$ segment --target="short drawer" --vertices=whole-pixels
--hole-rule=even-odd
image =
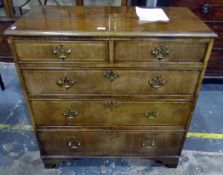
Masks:
[[[137,131],[133,130],[129,131],[103,130],[95,131],[84,131],[79,130],[75,131],[44,131],[38,133],[43,155],[82,155],[89,156],[93,155],[97,156],[106,155],[131,155],[154,156],[162,156],[177,155],[183,135],[183,132],[173,131]]]
[[[28,92],[30,94],[37,94],[42,95],[47,94],[51,94],[55,95],[60,94],[79,94],[77,95],[86,94],[84,95],[93,94],[139,94],[173,94],[190,95],[194,93],[200,73],[199,71],[183,71],[161,70],[140,71],[136,70],[112,70],[108,69],[102,70],[38,70],[30,70],[26,69],[22,70]]]
[[[189,42],[175,40],[177,41],[171,40],[152,40],[150,41],[116,41],[115,44],[115,60],[118,62],[153,62],[201,62],[204,60],[207,43],[195,42],[187,41]]]
[[[104,62],[108,60],[108,43],[104,41],[46,41],[36,40],[38,41],[32,40],[15,40],[14,45],[16,49],[18,58],[21,61],[45,62],[100,62]]]
[[[188,118],[191,106],[191,102],[178,100],[172,102],[167,100],[166,101],[146,100],[123,100],[119,99],[113,100],[109,99],[93,100],[88,99],[84,100],[45,100],[47,101],[33,100],[31,101],[31,105],[35,121],[38,126],[48,126],[52,125],[57,126],[83,126],[81,125],[90,126],[97,126],[102,125],[100,126],[135,125],[155,125],[159,126],[163,125],[178,126],[185,126]]]

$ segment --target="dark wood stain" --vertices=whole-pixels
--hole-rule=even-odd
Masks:
[[[217,33],[219,37],[216,40],[213,48],[214,50],[211,55],[209,64],[208,65],[206,73],[206,76],[214,78],[221,78],[223,75],[223,61],[222,63],[223,55],[223,1],[215,0],[195,0],[197,1],[191,0],[170,0],[170,6],[178,6],[182,7],[182,6],[190,8],[193,12],[205,22],[206,22],[211,29]]]
[[[3,35],[4,30],[8,28],[8,27],[14,23],[14,21],[7,21],[9,20],[4,21],[0,20],[0,61],[8,62],[12,62],[13,60],[11,53],[11,51],[9,45],[7,41],[7,37]]]

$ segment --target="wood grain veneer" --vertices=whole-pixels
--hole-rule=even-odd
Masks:
[[[19,75],[37,139],[42,159],[46,168],[52,168],[60,161],[78,157],[123,156],[139,156],[161,161],[170,167],[176,167],[191,119],[216,34],[212,31],[192,13],[187,8],[168,8],[164,9],[170,19],[170,23],[151,23],[139,24],[134,8],[128,7],[107,7],[101,8],[91,7],[47,7],[41,8],[35,7],[6,31]],[[113,29],[109,21],[111,16],[116,20],[116,25]],[[105,30],[101,31],[96,28],[104,26]]]
[[[152,100],[144,100],[140,99],[136,100],[127,100],[119,99],[113,100],[109,98],[105,99],[99,99],[65,100],[32,100],[31,105],[32,109],[37,125],[44,126],[85,126],[92,125],[99,126],[128,125],[148,125],[185,126],[189,113],[192,104],[190,100],[181,101],[179,100],[170,101]],[[71,117],[64,115],[64,113],[66,114],[71,111],[77,112],[77,116]],[[108,104],[112,101],[117,104],[116,108],[109,107]],[[155,111],[156,115],[152,116]]]

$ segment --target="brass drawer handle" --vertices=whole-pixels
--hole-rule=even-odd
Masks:
[[[76,141],[76,139],[74,138],[70,139],[68,142],[68,146],[70,149],[75,151],[76,150],[80,147],[80,142]]]
[[[150,86],[156,89],[160,88],[160,87],[165,85],[167,81],[162,78],[161,75],[158,75],[154,77],[150,80],[149,81]]]
[[[169,55],[170,54],[170,50],[164,46],[157,46],[151,50],[151,54],[157,59],[159,60],[163,59]]]
[[[208,4],[204,4],[202,7],[202,11],[204,15],[205,14],[209,13],[209,5]]]
[[[52,52],[53,50],[53,54],[54,54],[59,58],[63,59],[63,60],[68,57],[71,53],[71,49],[70,49],[66,46],[64,44],[60,44],[60,45],[54,48],[53,48]]]
[[[110,108],[112,111],[115,107],[116,109],[120,104],[116,101],[112,100],[107,101],[104,105],[106,107]]]
[[[57,85],[58,85],[67,89],[71,88],[76,82],[70,78],[66,76],[62,77],[61,78],[57,80]]]
[[[150,149],[155,148],[155,141],[152,139],[147,139],[143,141],[142,142],[142,146],[146,149]]]
[[[152,120],[158,117],[159,114],[155,109],[151,109],[151,110],[145,113],[145,115],[147,118]]]
[[[62,113],[64,117],[69,118],[67,119],[72,119],[76,118],[79,114],[75,109],[67,109],[69,110],[65,111]]]
[[[104,77],[112,82],[116,79],[120,77],[120,73],[116,70],[110,69],[108,71],[107,69],[104,73]]]

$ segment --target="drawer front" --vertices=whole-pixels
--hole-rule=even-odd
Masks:
[[[51,131],[39,132],[38,134],[42,149],[43,155],[83,155],[87,156],[96,155],[100,156],[103,155],[131,155],[154,156],[160,156],[177,155],[180,145],[183,134],[183,132],[171,131],[121,131],[110,130],[106,131]]]
[[[115,59],[116,61],[125,62],[123,61],[130,62],[128,61],[138,62],[142,61],[143,62],[161,62],[159,61],[166,62],[200,62],[204,60],[207,43],[190,42],[167,40],[152,41],[154,40],[151,41],[116,41],[115,44]]]
[[[121,100],[119,99],[115,100],[107,99],[102,100],[80,100],[76,101],[72,100],[66,100],[56,101],[52,100],[44,101],[33,100],[31,103],[33,114],[36,122],[38,126],[60,125],[64,126],[65,125],[81,125],[96,126],[101,125],[105,126],[120,125],[158,125],[184,126],[187,121],[191,106],[191,102],[187,102],[177,101],[173,102],[163,101],[151,101]]]
[[[112,94],[116,93],[121,94],[151,94],[177,94],[190,95],[194,93],[200,73],[199,71],[187,71],[153,70],[147,71],[125,70],[69,70],[23,70],[23,74],[28,92],[30,94]]]
[[[21,61],[47,62],[90,62],[94,61],[99,62],[104,62],[108,60],[108,43],[104,41],[37,41],[19,40],[15,40],[14,43],[15,46],[17,51],[18,59]]]

